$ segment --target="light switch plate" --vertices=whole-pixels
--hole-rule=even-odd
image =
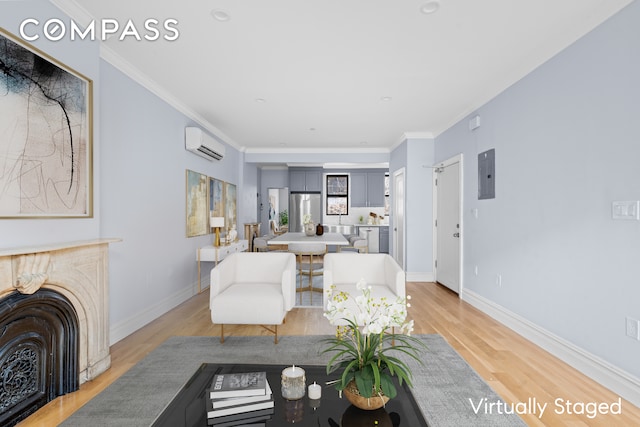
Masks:
[[[626,335],[631,338],[638,340],[640,340],[640,321],[637,321],[639,320],[628,317],[626,317]]]
[[[612,218],[615,220],[640,220],[640,201],[613,201],[612,204]]]

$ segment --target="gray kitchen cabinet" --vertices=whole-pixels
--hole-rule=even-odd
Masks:
[[[322,192],[322,171],[307,171],[305,177],[306,191],[313,192]]]
[[[289,175],[289,192],[322,192],[322,172],[319,170],[314,170],[296,169],[294,170],[290,170]]]
[[[367,207],[367,173],[350,173],[351,189],[350,193],[351,199],[351,207]]]
[[[384,172],[377,172],[373,173],[367,173],[367,198],[369,207],[384,207],[384,183],[385,177]]]
[[[353,172],[350,174],[351,182],[351,207],[384,207],[384,181],[385,177],[384,172]]]

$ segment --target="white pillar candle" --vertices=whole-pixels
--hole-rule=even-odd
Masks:
[[[314,382],[313,384],[309,385],[308,390],[308,395],[309,399],[314,399],[316,400],[321,398],[322,390],[321,386],[317,384]]]
[[[305,370],[294,365],[292,367],[288,367],[283,370],[281,375],[282,397],[289,400],[295,400],[303,398],[305,394],[306,384]]]

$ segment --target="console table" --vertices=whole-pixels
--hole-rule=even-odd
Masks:
[[[217,264],[229,255],[233,253],[247,251],[248,247],[248,240],[239,240],[228,245],[214,246],[210,245],[202,247],[197,250],[198,274],[198,293],[201,293],[202,289],[201,284],[201,262],[215,262]]]

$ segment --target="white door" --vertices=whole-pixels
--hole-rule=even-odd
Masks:
[[[394,172],[393,187],[393,211],[394,215],[393,220],[393,257],[403,270],[405,269],[405,210],[405,177],[404,168]]]
[[[437,208],[436,217],[436,256],[435,275],[437,281],[457,293],[460,293],[461,261],[460,257],[461,251],[461,239],[460,172],[460,163],[456,162],[444,165],[436,169],[436,188],[435,186]]]

